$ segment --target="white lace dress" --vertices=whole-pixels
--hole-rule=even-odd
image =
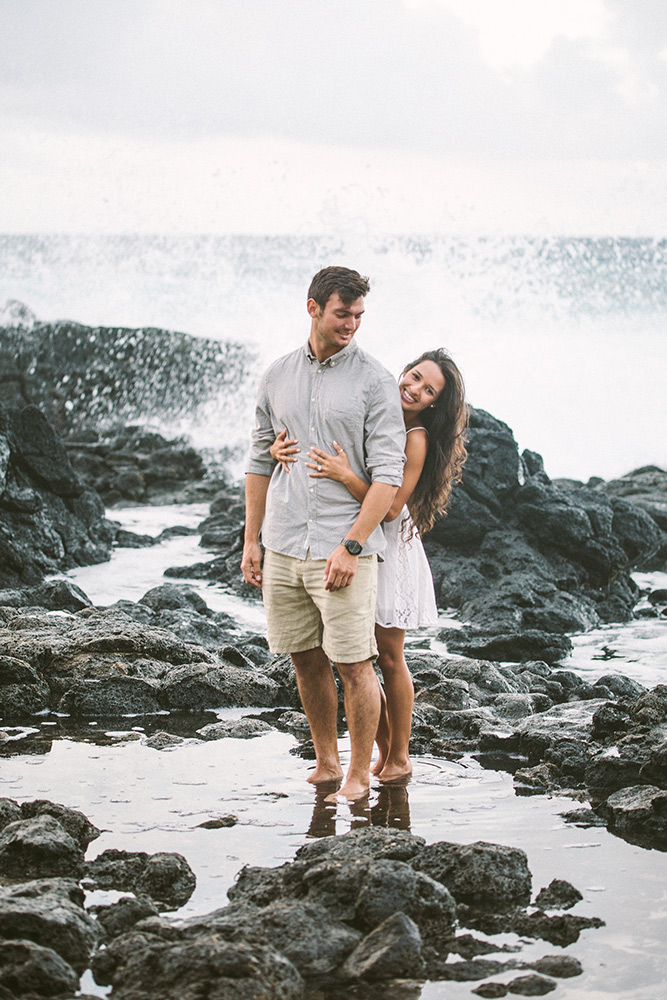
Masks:
[[[409,629],[437,623],[437,609],[432,576],[422,542],[417,533],[409,538],[412,521],[408,521],[405,531],[400,530],[405,517],[409,517],[408,510],[405,506],[396,519],[384,524],[387,543],[383,561],[378,563],[378,586],[375,622],[382,626]]]

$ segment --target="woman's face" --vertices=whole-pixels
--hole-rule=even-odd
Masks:
[[[445,378],[438,364],[429,360],[421,362],[402,374],[399,379],[400,398],[402,407],[405,412],[418,413],[430,406],[435,402],[445,386]]]

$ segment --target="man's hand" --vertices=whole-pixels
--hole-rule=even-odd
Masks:
[[[241,568],[244,579],[248,584],[261,588],[262,582],[262,569],[261,571],[262,557],[261,548],[258,542],[246,542],[244,545],[241,564]]]
[[[324,574],[325,590],[335,591],[349,586],[357,570],[359,557],[351,555],[343,545],[338,545],[327,561]]]

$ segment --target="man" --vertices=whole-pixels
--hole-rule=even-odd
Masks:
[[[241,568],[246,582],[263,588],[270,650],[291,653],[303,706],[310,725],[317,760],[311,783],[341,780],[336,731],[337,695],[331,660],[335,663],[343,684],[346,715],[351,743],[351,761],[338,796],[353,802],[368,794],[371,756],[380,712],[380,688],[371,662],[376,650],[374,635],[377,557],[384,550],[384,535],[380,525],[402,480],[405,433],[397,381],[374,359],[359,349],[354,338],[362,318],[369,282],[357,272],[343,267],[328,267],[312,278],[306,307],[312,324],[306,345],[274,362],[264,375],[258,391],[255,428],[246,477],[246,529]],[[291,464],[289,474],[268,452],[277,435],[285,429],[304,454],[313,445],[332,454],[334,441],[340,442],[355,473],[372,484],[361,504],[340,482],[310,475],[304,458]],[[263,572],[259,535],[266,551]]]

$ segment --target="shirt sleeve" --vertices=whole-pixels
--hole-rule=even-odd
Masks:
[[[273,423],[267,389],[267,381],[268,373],[265,373],[261,380],[257,395],[255,414],[255,423],[251,438],[251,446],[246,468],[247,473],[271,476],[277,463],[271,456],[269,450],[275,439],[276,435]]]
[[[372,482],[378,481],[389,485],[398,486],[402,485],[405,456],[405,428],[398,387],[392,376],[388,374],[386,378],[378,379],[370,398],[366,422],[365,463]]]

